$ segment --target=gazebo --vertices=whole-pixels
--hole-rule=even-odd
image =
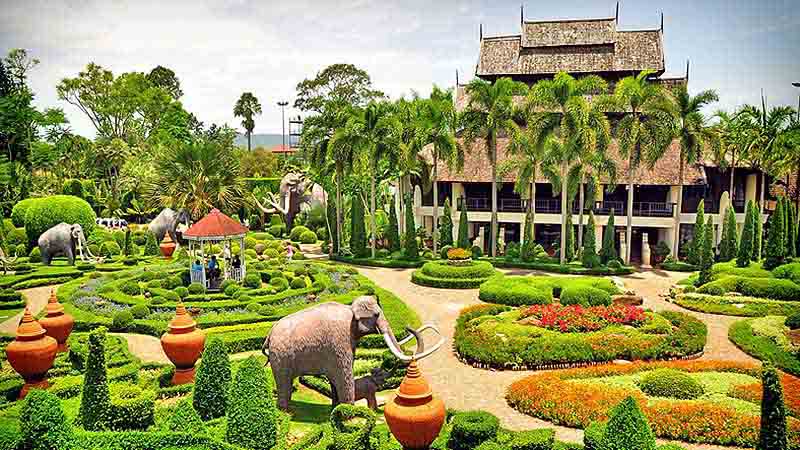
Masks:
[[[248,228],[214,208],[210,213],[194,224],[183,234],[183,238],[188,241],[190,258],[190,273],[191,281],[200,283],[210,290],[216,290],[224,279],[232,279],[238,282],[242,281],[246,274],[245,253],[245,246],[244,241]],[[219,243],[223,244],[222,258],[218,259],[219,276],[214,277],[206,271],[205,257],[209,252],[210,246]],[[241,264],[239,268],[233,268],[230,250],[231,241],[238,240],[240,247],[240,258]],[[202,264],[199,268],[194,265],[195,259],[200,259]]]

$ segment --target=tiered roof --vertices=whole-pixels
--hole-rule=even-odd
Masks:
[[[187,231],[183,233],[183,237],[192,240],[219,240],[224,238],[239,237],[243,236],[250,230],[240,223],[214,208],[210,213],[197,222],[192,225]]]

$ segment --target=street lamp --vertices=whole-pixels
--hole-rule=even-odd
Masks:
[[[798,104],[797,119],[799,123],[800,121],[800,94],[798,97]],[[795,87],[800,88],[800,82],[794,82],[791,84]]]
[[[284,108],[288,105],[288,101],[280,101],[276,104],[281,107],[282,115],[282,151],[286,151],[285,133],[285,129]]]

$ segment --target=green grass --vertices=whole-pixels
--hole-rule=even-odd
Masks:
[[[781,315],[786,316],[796,313],[800,313],[800,302],[792,301],[782,301],[742,296],[718,296],[696,293],[679,294],[673,302],[690,310],[706,313],[750,317],[760,317],[768,315]]]

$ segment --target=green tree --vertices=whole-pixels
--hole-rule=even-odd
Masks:
[[[566,262],[571,262],[575,257],[575,242],[574,229],[572,221],[572,216],[571,212],[567,214],[567,221],[566,242]]]
[[[743,227],[737,255],[737,267],[748,267],[754,256],[754,251],[756,220],[757,211],[752,200],[748,200],[746,208],[745,221]]]
[[[183,94],[180,86],[180,82],[175,73],[175,72],[168,68],[167,68],[160,65],[153,68],[146,78],[154,86],[162,89],[169,94],[173,100],[178,100]]]
[[[755,226],[754,234],[753,249],[753,261],[759,261],[762,259],[763,249],[763,218],[761,213],[758,208],[753,208],[753,214]]]
[[[787,257],[793,258],[797,256],[796,246],[797,238],[797,212],[794,205],[786,197],[786,204],[785,206],[789,213],[788,216],[786,232],[787,240],[786,244],[787,248]]]
[[[88,339],[88,348],[86,360],[86,367],[78,416],[81,426],[85,429],[91,431],[105,430],[109,427],[111,418],[111,403],[109,389],[107,381],[107,369],[105,356],[106,330],[103,326],[90,331]]]
[[[273,177],[280,176],[278,158],[275,153],[268,149],[262,147],[258,147],[250,151],[240,150],[236,152],[240,162],[241,175],[245,177]]]
[[[234,116],[243,118],[241,123],[246,133],[248,145],[247,150],[251,151],[251,137],[255,124],[254,115],[260,115],[262,111],[261,105],[256,97],[250,92],[243,92],[233,108]]]
[[[595,222],[593,212],[590,210],[588,222],[585,232],[585,235],[583,241],[583,247],[581,255],[582,265],[587,268],[594,268],[600,265],[600,259],[597,253],[596,249]]]
[[[528,262],[532,261],[535,256],[534,252],[536,244],[535,240],[534,215],[530,207],[525,217],[524,232],[524,240],[521,249],[520,256],[523,261]]]
[[[635,399],[629,396],[611,410],[609,414],[609,420],[601,442],[601,450],[655,450],[657,446],[654,433],[652,431],[646,418],[640,409]]]
[[[736,222],[735,213],[732,207],[729,206],[726,211],[723,223],[722,234],[719,249],[721,262],[727,262],[735,258],[738,253],[738,246]]]
[[[676,107],[677,130],[680,146],[677,203],[676,207],[678,212],[675,216],[672,254],[677,256],[679,252],[680,226],[680,215],[682,207],[683,193],[683,184],[685,165],[691,165],[697,163],[703,156],[703,148],[710,147],[715,154],[720,146],[719,135],[714,128],[708,126],[705,118],[701,111],[706,106],[719,100],[717,93],[712,90],[703,91],[694,96],[688,92],[687,83],[680,83],[672,92]]]
[[[449,197],[445,199],[443,210],[443,215],[440,223],[439,230],[440,240],[442,246],[453,246],[453,231],[452,212],[449,199]]]
[[[711,281],[711,270],[714,263],[714,253],[713,242],[714,238],[713,231],[713,216],[709,216],[704,228],[700,268],[699,281],[701,285]]]
[[[396,199],[394,196],[389,207],[389,212],[390,210],[388,228],[386,232],[386,236],[390,252],[395,252],[400,250],[401,246],[396,207]]]
[[[484,143],[491,169],[491,204],[492,210],[490,235],[491,243],[491,256],[496,258],[497,244],[495,237],[498,232],[497,201],[497,136],[501,133],[507,133],[513,126],[513,97],[519,95],[523,95],[527,89],[523,83],[517,82],[504,76],[493,83],[477,78],[473,79],[465,89],[469,100],[466,108],[462,115],[463,136],[464,142],[470,149],[475,148],[475,142],[480,141]]]
[[[471,249],[471,243],[469,239],[469,225],[466,202],[466,198],[462,196],[458,233],[458,238],[457,247],[464,249]]]
[[[156,236],[150,231],[146,231],[144,254],[146,256],[157,256],[161,255],[160,250],[159,244],[156,240]]]
[[[191,399],[187,398],[182,398],[177,404],[166,425],[167,430],[174,432],[180,432],[189,433],[195,435],[204,435],[208,432],[204,423],[197,412],[193,407]]]
[[[600,255],[601,264],[606,265],[610,262],[618,259],[616,248],[616,235],[614,220],[614,208],[610,212],[606,228],[604,232],[602,245]]]
[[[702,252],[704,236],[705,217],[704,216],[704,201],[702,198],[697,206],[696,220],[694,226],[692,239],[689,245],[688,258],[688,262],[693,265],[698,266],[701,264]]]
[[[765,269],[770,270],[782,264],[786,254],[786,248],[784,234],[784,222],[783,201],[778,201],[776,209],[769,219],[768,237],[766,249],[766,258],[763,265]]]
[[[413,260],[419,258],[418,249],[418,245],[416,239],[416,230],[413,209],[413,199],[412,194],[408,193],[405,200],[405,223],[404,250],[405,258]]]
[[[192,399],[194,408],[203,420],[208,420],[224,416],[227,408],[229,387],[231,382],[231,372],[230,363],[225,343],[218,337],[211,337],[206,341],[201,361],[196,373],[195,381]]]
[[[359,191],[355,191],[351,198],[351,212],[350,246],[350,250],[355,257],[362,258],[367,256],[367,242],[364,218],[364,209],[362,200]]]
[[[759,438],[756,450],[785,450],[789,448],[787,438],[787,425],[786,410],[783,395],[783,390],[778,372],[769,362],[762,370],[762,393]]]
[[[342,107],[359,106],[365,106],[371,100],[385,97],[382,92],[374,89],[368,73],[350,64],[333,64],[318,72],[313,79],[306,79],[296,85],[297,96],[293,107],[305,112],[311,112],[326,115],[335,115]]]
[[[226,434],[226,441],[241,447],[253,449],[270,449],[276,444],[278,428],[278,415],[272,393],[273,387],[267,376],[263,366],[255,357],[250,356],[240,364],[235,377],[230,387]]]

